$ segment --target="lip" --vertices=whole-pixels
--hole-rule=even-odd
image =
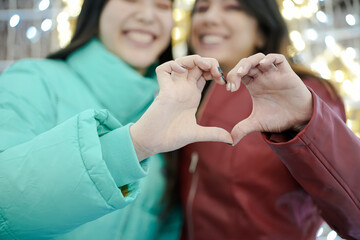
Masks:
[[[199,44],[203,47],[216,47],[223,44],[229,38],[228,36],[224,34],[212,33],[201,33],[203,34],[199,34],[198,38]]]
[[[154,33],[150,31],[142,29],[126,29],[122,31],[122,33],[126,38],[128,41],[137,46],[142,47],[147,47],[151,45],[158,37],[157,34]],[[134,38],[135,37],[130,37],[130,34],[137,34],[142,35],[146,38],[147,37],[152,39],[147,42],[143,42],[142,40]]]

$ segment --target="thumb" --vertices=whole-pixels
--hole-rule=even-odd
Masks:
[[[241,121],[232,128],[231,135],[232,137],[234,142],[233,145],[235,145],[244,137],[248,134],[252,132],[257,131],[256,127],[253,120],[250,119],[250,117]]]
[[[229,132],[221,128],[215,127],[205,127],[199,126],[198,130],[197,131],[197,137],[196,141],[215,141],[227,143],[232,145],[233,144],[233,140],[232,137]]]

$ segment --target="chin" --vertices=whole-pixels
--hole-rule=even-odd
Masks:
[[[138,71],[139,70],[144,70],[146,73],[147,68],[149,68],[153,62],[145,62],[141,63],[138,62],[134,63],[130,63],[128,64],[134,68],[134,69]]]
[[[204,57],[214,58],[218,60],[219,63],[224,61],[226,58],[223,53],[222,53],[218,51],[212,51],[206,50],[208,51],[202,51],[199,55],[203,56]]]
[[[140,56],[142,57],[137,57],[133,59],[129,58],[130,59],[124,59],[128,64],[136,68],[146,68],[148,67],[155,62],[155,58],[150,58],[144,59],[144,56]]]

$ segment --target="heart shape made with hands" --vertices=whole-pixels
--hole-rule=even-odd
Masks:
[[[310,120],[313,110],[312,103],[312,95],[302,81],[292,69],[284,56],[280,54],[273,54],[265,55],[260,53],[241,60],[227,75],[226,89],[232,92],[236,92],[240,87],[241,82],[246,86],[251,96],[253,105],[252,111],[249,117],[237,123],[233,128],[230,133],[233,140],[233,145],[236,145],[243,137],[252,132],[266,132],[279,133],[289,129],[302,129],[306,123]]]
[[[227,75],[226,87],[228,91],[235,92],[239,89],[241,83],[246,86],[252,98],[253,108],[249,117],[237,123],[233,128],[230,133],[222,128],[214,127],[205,127],[198,125],[195,116],[199,106],[202,91],[206,80],[213,80],[221,85],[225,84],[222,74],[218,68],[219,64],[216,59],[204,58],[197,56],[188,56],[162,64],[156,69],[160,90],[159,95],[140,119],[130,127],[130,131],[134,144],[141,153],[139,160],[160,152],[172,151],[193,142],[208,141],[214,141],[223,142],[235,145],[247,134],[256,131],[278,133],[307,123],[312,115],[312,95],[302,81],[291,68],[283,55],[275,54],[264,55],[259,53],[241,60]]]

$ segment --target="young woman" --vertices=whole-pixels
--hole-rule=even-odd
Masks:
[[[161,201],[165,189],[164,158],[157,153],[173,150],[194,141],[217,140],[232,143],[231,135],[224,130],[216,128],[202,128],[196,124],[195,114],[205,80],[212,78],[223,84],[216,60],[192,56],[165,63],[157,68],[160,91],[155,72],[156,64],[170,59],[169,45],[172,26],[172,1],[168,0],[85,0],[77,25],[75,34],[69,46],[43,60],[28,59],[17,62],[0,76],[0,239],[178,239],[181,216],[178,208],[172,208],[167,218],[159,218],[164,207]]]
[[[182,235],[184,239],[300,239],[314,239],[323,217],[329,224],[345,236],[353,236],[351,224],[343,209],[350,209],[345,206],[349,201],[339,201],[338,188],[334,188],[334,178],[337,174],[336,168],[324,163],[321,171],[306,164],[306,159],[284,154],[279,158],[264,140],[259,132],[248,134],[234,147],[219,143],[195,143],[185,147],[181,152],[180,162],[182,191],[181,198],[185,216],[185,222]],[[280,14],[275,0],[197,0],[192,17],[190,42],[193,51],[201,56],[217,58],[225,74],[243,71],[240,67],[247,57],[258,52],[269,53],[281,52],[283,42],[287,35],[286,25]],[[243,84],[239,89],[239,83],[232,82],[230,74],[227,90],[236,91],[232,93],[214,85],[210,86],[198,114],[199,125],[208,126],[216,126],[231,131],[236,124],[250,115],[253,111],[253,102],[254,98]],[[310,88],[339,115],[340,119],[345,120],[344,108],[341,100],[329,84],[305,72],[296,72]],[[270,140],[276,142],[290,139],[296,135],[297,129],[290,130],[280,135],[272,134]],[[250,130],[242,127],[243,133],[236,127],[232,133],[235,143]],[[260,110],[275,115],[279,112],[265,108]],[[254,125],[261,125],[258,118]],[[265,127],[256,131],[267,131]],[[266,99],[257,98],[260,103]],[[346,187],[340,191],[346,191]]]

